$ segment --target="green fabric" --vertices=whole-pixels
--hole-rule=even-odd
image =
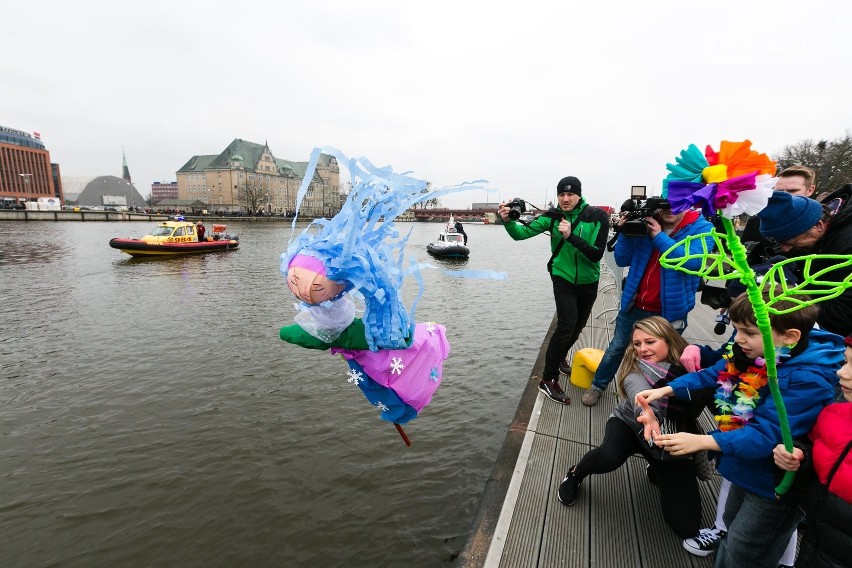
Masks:
[[[600,262],[591,260],[570,243],[566,243],[561,248],[552,265],[552,274],[575,284],[591,284],[600,280]],[[516,221],[508,221],[504,223],[507,233],[515,240],[523,240],[544,233],[550,232],[551,252],[553,252],[563,238],[558,229],[559,222],[543,215],[535,219],[528,226]],[[571,236],[577,236],[591,245],[594,244],[602,225],[597,221],[582,221],[578,224],[575,222],[585,208],[590,207],[583,197],[573,211],[563,212],[563,216],[572,224]]]
[[[281,327],[279,334],[280,338],[285,341],[305,348],[322,350],[326,350],[335,347],[354,350],[368,350],[369,348],[366,338],[364,325],[361,318],[357,318],[331,343],[326,343],[310,334],[297,324]]]

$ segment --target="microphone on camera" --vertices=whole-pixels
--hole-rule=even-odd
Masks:
[[[714,333],[717,335],[722,335],[725,333],[726,327],[730,322],[730,318],[727,313],[727,311],[723,311],[723,312],[716,316],[715,320]]]

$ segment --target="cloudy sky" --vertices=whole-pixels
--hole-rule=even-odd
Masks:
[[[493,194],[476,191],[444,198],[445,205],[468,206],[470,202],[521,197],[540,205],[554,197],[557,180],[566,175],[578,176],[590,203],[618,205],[629,195],[630,185],[645,185],[658,194],[666,163],[690,143],[718,145],[720,140],[752,139],[755,149],[771,154],[803,139],[835,139],[852,129],[852,31],[852,3],[820,0],[803,1],[554,1],[499,2],[479,0],[275,1],[104,0],[20,2],[0,0],[0,18],[4,23],[4,55],[0,60],[0,125],[40,134],[64,176],[120,175],[123,148],[136,186],[146,196],[153,180],[175,180],[175,172],[194,154],[219,154],[235,137],[269,145],[275,157],[306,162],[313,147],[332,145],[350,157],[365,156],[377,165],[390,165],[442,186],[479,178],[489,179]]]

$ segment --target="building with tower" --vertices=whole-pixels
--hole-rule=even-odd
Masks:
[[[123,150],[122,177],[109,175],[93,176],[63,176],[63,184],[65,188],[65,198],[67,204],[81,207],[111,210],[121,210],[143,208],[147,205],[145,198],[141,195],[132,183],[126,157]]]
[[[231,213],[239,212],[254,214],[293,215],[297,194],[309,162],[295,162],[276,158],[266,143],[262,145],[235,138],[219,155],[195,155],[176,172],[179,200],[200,201],[206,204],[209,210]],[[322,155],[313,178],[301,205],[300,214],[306,217],[331,217],[339,211],[345,198],[341,193],[338,164],[333,156]]]

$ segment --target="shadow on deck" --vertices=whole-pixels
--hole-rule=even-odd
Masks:
[[[613,383],[595,407],[585,407],[580,400],[583,391],[563,377],[560,382],[573,401],[567,406],[556,403],[539,394],[537,386],[544,362],[544,354],[554,327],[550,326],[485,489],[467,544],[459,556],[457,565],[467,567],[625,567],[709,567],[713,565],[713,555],[700,559],[682,549],[681,540],[664,522],[660,508],[658,490],[646,478],[644,458],[634,456],[621,468],[608,474],[590,476],[584,481],[577,503],[571,507],[563,506],[555,496],[566,471],[603,439],[604,425],[617,401]],[[590,321],[572,350],[590,347],[606,349],[619,305],[621,274],[610,257],[603,267],[599,293]],[[718,345],[724,337],[713,334],[715,312],[697,302],[684,337],[691,343]],[[699,482],[702,498],[702,526],[712,526],[720,478],[715,476],[710,481]],[[705,414],[702,426],[707,430],[713,429],[712,417]]]

